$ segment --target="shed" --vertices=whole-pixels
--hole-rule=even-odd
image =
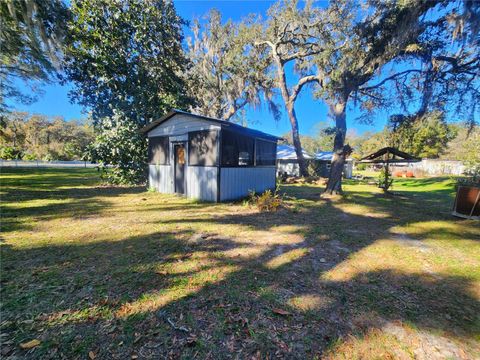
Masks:
[[[321,175],[327,177],[329,176],[331,164],[333,157],[333,152],[329,151],[325,151],[323,152],[318,152],[315,154],[315,158],[318,162],[321,170]],[[343,176],[348,179],[352,178],[353,172],[353,161],[350,157],[345,160],[343,171]]]
[[[278,137],[222,120],[194,114],[178,110],[174,110],[140,130],[148,136],[148,158],[149,186],[159,192],[182,194],[189,198],[217,202],[237,199],[247,196],[250,191],[262,192],[268,189],[274,189],[276,184],[276,154]]]

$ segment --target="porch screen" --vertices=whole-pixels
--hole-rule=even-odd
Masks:
[[[221,162],[222,166],[230,166],[234,167],[239,166],[249,166],[253,165],[254,153],[254,139],[250,137],[226,130],[223,130],[222,135],[222,147],[221,151],[222,155],[222,160]]]
[[[169,136],[162,136],[160,137],[149,137],[148,156],[148,163],[154,165],[169,165]]]
[[[215,166],[218,164],[217,157],[217,145],[218,131],[211,131],[208,130],[204,131],[196,131],[188,133],[189,139],[189,165],[208,166]]]
[[[266,166],[271,165],[275,165],[276,157],[276,150],[277,146],[276,143],[267,141],[257,140],[256,143],[255,154],[256,152],[256,165]]]

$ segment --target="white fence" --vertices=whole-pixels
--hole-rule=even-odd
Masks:
[[[89,168],[93,168],[99,165],[98,164],[90,163],[86,161],[48,161],[36,160],[32,161],[16,160],[6,160],[0,159],[0,167],[60,167],[66,167]]]
[[[418,174],[414,174],[420,176],[424,175],[429,176],[456,175],[458,176],[464,174],[466,168],[461,161],[450,160],[428,159],[423,159],[421,162],[411,163],[405,166],[398,165],[391,167],[392,172],[406,170],[410,170],[414,172],[418,172]]]

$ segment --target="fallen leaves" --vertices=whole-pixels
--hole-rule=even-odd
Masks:
[[[89,358],[92,360],[94,360],[96,358],[96,354],[92,351],[91,350],[88,354]]]
[[[20,344],[20,347],[25,350],[30,349],[31,349],[40,345],[42,343],[37,339],[33,339],[33,340],[23,343]]]
[[[279,315],[286,316],[291,315],[291,313],[285,310],[278,308],[274,308],[273,307],[272,312]]]

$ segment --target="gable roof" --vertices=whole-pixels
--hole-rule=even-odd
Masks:
[[[315,155],[315,159],[320,160],[322,160],[331,161],[333,156],[333,152],[331,151],[326,151],[322,152],[317,152]]]
[[[294,147],[290,145],[278,145],[277,148],[277,160],[296,160],[297,158],[296,152]],[[304,150],[302,150],[304,158],[307,159],[312,159],[313,157]]]
[[[393,154],[401,159],[388,159],[389,162],[411,162],[420,161],[421,159],[392,147],[384,147],[371,154],[368,155],[360,159],[360,161],[369,162],[385,162],[385,159],[378,159],[382,156],[386,154]]]
[[[209,121],[214,122],[221,125],[222,129],[226,129],[254,137],[266,139],[273,141],[283,140],[282,138],[256,130],[252,129],[233,123],[224,120],[191,113],[184,111],[176,109],[172,109],[171,111],[159,119],[154,121],[140,130],[141,133],[147,133],[174,116],[180,114],[189,116]]]

